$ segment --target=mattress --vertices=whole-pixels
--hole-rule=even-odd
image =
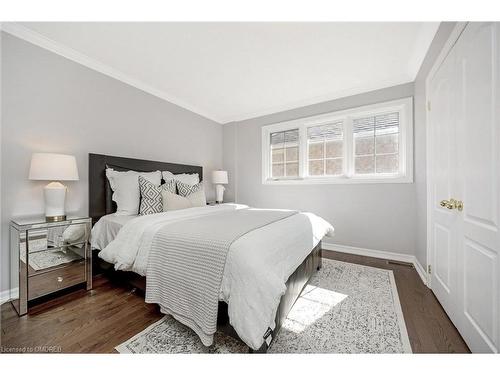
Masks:
[[[118,233],[123,226],[128,222],[133,219],[137,217],[137,215],[126,216],[122,215],[116,215],[115,213],[102,216],[92,229],[90,238],[90,242],[92,249],[96,249],[101,250],[105,248],[109,243],[115,239]]]

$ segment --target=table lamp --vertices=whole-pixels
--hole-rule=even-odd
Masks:
[[[65,198],[67,188],[60,181],[72,181],[79,180],[78,170],[75,157],[71,155],[48,153],[33,153],[30,166],[29,177],[30,180],[36,180],[53,181],[44,187],[45,213],[46,221],[52,222],[66,220],[65,209]]]
[[[228,183],[228,176],[227,171],[217,170],[212,172],[212,182],[217,185],[216,186],[216,202],[218,203],[222,203],[223,201],[223,196],[225,188],[223,185]]]

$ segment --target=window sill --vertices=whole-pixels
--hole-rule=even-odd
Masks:
[[[313,177],[294,179],[263,179],[262,184],[267,185],[311,185],[334,184],[409,184],[413,183],[413,178],[409,176],[372,177],[372,176],[362,177],[340,177],[318,178],[311,178]]]

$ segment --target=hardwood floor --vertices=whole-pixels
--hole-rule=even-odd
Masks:
[[[11,304],[7,302],[1,306],[1,323],[0,346],[1,352],[17,352],[32,348],[38,351],[51,351],[67,353],[81,352],[88,353],[114,353],[114,347],[131,337],[162,317],[156,306],[145,303],[142,294],[132,292],[130,286],[98,275],[94,280],[94,290],[87,292],[82,288],[42,303],[32,308],[29,315],[18,317]],[[324,257],[349,262],[393,270],[412,348],[414,353],[460,353],[469,352],[468,348],[431,291],[422,282],[414,268],[403,265],[389,263],[384,260],[323,250]]]

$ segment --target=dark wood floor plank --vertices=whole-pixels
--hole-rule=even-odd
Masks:
[[[98,275],[94,280],[94,287],[93,291],[76,290],[40,304],[32,308],[29,315],[19,318],[11,304],[7,302],[1,306],[1,320],[0,343],[1,347],[14,347],[59,346],[64,353],[113,353],[115,347],[163,317],[156,305],[145,304],[143,295],[133,292],[130,286]],[[433,294],[422,282],[413,266],[395,264],[379,259],[323,250],[323,257],[332,259],[392,270],[394,275],[411,345],[414,353],[469,353],[467,346]]]

